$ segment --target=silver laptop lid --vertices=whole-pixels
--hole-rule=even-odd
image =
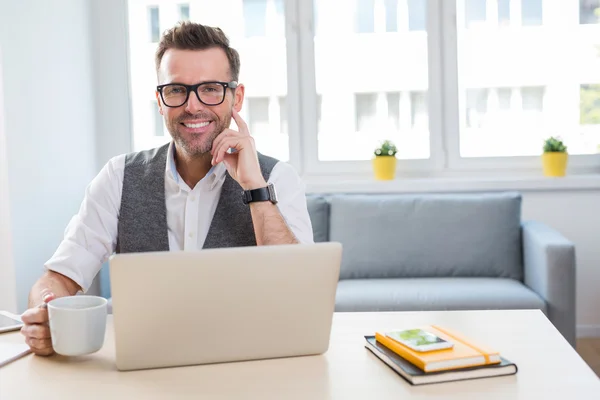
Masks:
[[[308,245],[283,245],[204,250],[195,252],[134,253],[114,255],[110,260],[110,275],[114,318],[117,367],[121,370],[139,369],[318,354],[325,352],[328,347],[337,284],[340,270],[342,247],[340,243],[319,243]]]

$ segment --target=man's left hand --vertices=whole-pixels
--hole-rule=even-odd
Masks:
[[[232,115],[239,129],[239,132],[231,129],[226,129],[216,137],[212,145],[212,165],[215,165],[223,161],[229,173],[233,179],[237,181],[244,190],[249,190],[267,186],[267,184],[261,172],[254,140],[250,135],[247,125],[235,109],[232,109]],[[231,153],[227,153],[230,148],[235,151]]]

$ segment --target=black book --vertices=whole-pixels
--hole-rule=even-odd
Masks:
[[[366,342],[365,347],[406,380],[413,385],[417,385],[437,383],[490,377],[512,375],[517,373],[517,365],[501,357],[501,363],[489,365],[436,372],[425,372],[392,351],[380,343],[376,341],[375,336],[365,336]]]

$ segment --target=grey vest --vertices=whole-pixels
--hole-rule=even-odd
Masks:
[[[161,251],[169,251],[168,233],[165,198],[165,171],[168,148],[168,144],[158,148],[126,155],[121,201],[118,224],[117,253]],[[203,248],[211,248],[252,246],[257,245],[249,206],[242,203],[242,188],[227,172],[218,202]],[[279,160],[259,154],[259,163],[264,179],[268,181],[271,171]]]

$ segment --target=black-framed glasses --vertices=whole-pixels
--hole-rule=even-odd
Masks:
[[[189,85],[177,83],[173,83],[158,85],[156,89],[160,94],[164,105],[170,107],[179,107],[187,103],[191,92],[195,92],[199,101],[208,106],[215,106],[220,104],[224,101],[227,88],[235,89],[239,84],[235,81],[227,82],[211,81],[193,85]]]

